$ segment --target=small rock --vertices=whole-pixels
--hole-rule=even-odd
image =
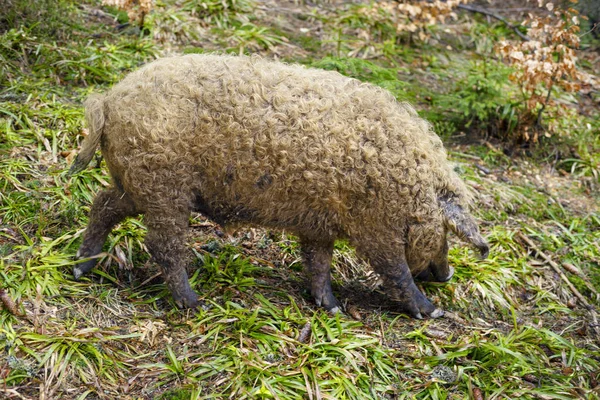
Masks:
[[[215,240],[208,242],[200,247],[202,248],[201,249],[206,251],[210,253],[214,253],[219,251],[221,247],[221,246],[218,241]]]
[[[454,383],[457,379],[457,375],[452,368],[442,365],[437,365],[432,372],[432,378],[443,381],[447,383]]]

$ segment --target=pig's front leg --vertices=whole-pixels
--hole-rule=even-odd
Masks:
[[[446,240],[444,240],[444,244],[438,254],[433,259],[425,270],[415,277],[417,280],[433,282],[448,282],[453,276],[455,271],[454,268],[449,265],[448,260],[448,244]]]
[[[392,266],[388,265],[376,264],[375,269],[383,277],[385,288],[391,299],[399,303],[402,309],[409,313],[413,318],[422,319],[425,315],[435,319],[444,315],[443,310],[436,308],[416,286],[410,271],[406,262],[403,261]]]

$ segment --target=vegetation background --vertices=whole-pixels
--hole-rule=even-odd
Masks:
[[[600,117],[600,76],[599,2],[465,1],[420,1],[230,0],[47,0],[0,0],[0,398],[17,399],[515,399],[600,399],[600,359],[597,312],[600,277]],[[477,194],[476,214],[492,247],[490,258],[480,262],[468,248],[453,245],[449,258],[457,273],[449,284],[422,284],[427,296],[448,312],[443,319],[414,321],[398,311],[379,290],[377,278],[344,242],[336,245],[333,288],[346,305],[346,314],[328,315],[311,303],[295,239],[287,234],[247,228],[230,237],[200,214],[191,219],[189,273],[206,306],[195,312],[176,309],[144,247],[144,220],[133,218],[119,225],[109,237],[102,260],[89,279],[73,282],[71,271],[94,193],[111,182],[99,156],[94,166],[72,178],[65,174],[85,133],[81,103],[90,93],[101,92],[144,63],[165,55],[215,51],[254,54],[331,70],[384,87],[400,100],[411,102],[444,139],[456,168]]]

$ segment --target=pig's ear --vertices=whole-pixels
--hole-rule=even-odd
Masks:
[[[486,240],[481,235],[477,225],[473,217],[465,210],[461,206],[457,204],[453,198],[444,196],[439,198],[438,199],[444,218],[447,228],[459,236],[461,239],[470,243],[478,249],[481,255],[481,258],[486,258],[489,253],[489,246]]]

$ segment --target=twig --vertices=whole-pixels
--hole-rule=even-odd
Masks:
[[[553,76],[552,77],[551,82],[549,86],[547,95],[545,99],[544,103],[542,103],[542,106],[538,112],[537,118],[536,121],[536,128],[540,129],[543,128],[542,125],[542,114],[545,109],[548,102],[551,96],[552,89],[556,80],[556,75],[555,75]]]
[[[563,273],[559,265],[537,247],[528,237],[523,234],[519,232],[518,234],[521,239],[543,259],[548,263],[567,285],[573,293],[581,302],[589,312],[593,322],[594,323],[590,324],[596,335],[598,339],[599,331],[597,327],[598,321],[594,306],[590,305],[586,299],[569,280],[567,276]]]
[[[145,285],[158,277],[162,275],[162,272],[159,272],[151,276],[145,280],[140,284],[136,287],[133,289],[136,290],[145,286]]]
[[[5,387],[2,389],[0,389],[0,393],[3,393],[9,396],[9,398],[20,398],[18,399],[28,400],[33,399],[20,394],[17,390],[10,388]]]
[[[6,290],[0,286],[0,309],[3,307],[7,309],[11,314],[18,318],[22,318],[30,324],[35,327],[36,326],[28,314],[20,311],[18,306],[14,300],[10,296]]]
[[[528,237],[521,233],[519,233],[520,238],[532,249],[542,258],[554,269],[556,273],[560,275],[561,279],[566,283],[574,294],[585,306],[588,310],[593,307],[587,302],[587,300],[577,289],[569,280],[567,276],[563,273],[559,265],[555,262],[548,256],[539,249]]]
[[[590,291],[596,296],[595,299],[598,300],[600,299],[600,294],[593,285],[590,281],[588,277],[580,270],[571,264],[567,263],[561,263],[562,267],[569,272],[577,276],[582,279]]]
[[[532,40],[526,35],[519,31],[519,25],[514,25],[512,24],[504,18],[497,14],[484,9],[482,9],[466,5],[457,5],[457,8],[476,13],[480,13],[489,16],[498,20],[502,22],[515,32],[521,38],[526,41]]]
[[[307,13],[299,9],[294,9],[282,7],[272,7],[258,6],[257,9],[264,11],[273,12],[273,11],[286,13],[302,15],[312,15],[309,13]]]
[[[481,161],[482,160],[481,157],[464,153],[459,152],[455,151],[450,151],[450,153],[451,155],[469,159],[477,161]]]
[[[487,175],[491,173],[491,171],[487,168],[477,163],[476,165],[475,163],[475,167],[483,173]]]
[[[578,36],[581,38],[589,34],[594,32],[595,31],[600,31],[600,22],[597,22],[593,24],[591,29],[587,31],[580,35]]]
[[[519,12],[528,11],[530,12],[536,10],[536,7],[518,7],[514,8],[490,8],[487,10],[494,11],[513,12]]]

